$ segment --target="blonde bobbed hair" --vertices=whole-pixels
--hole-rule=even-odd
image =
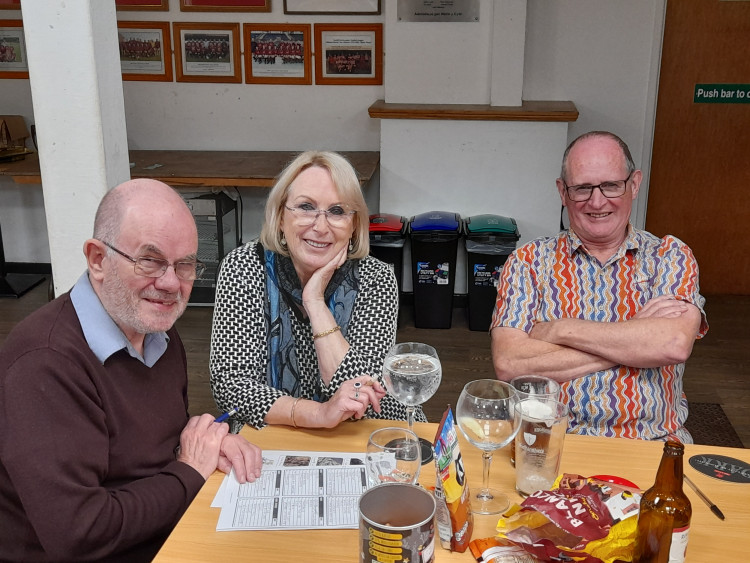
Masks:
[[[285,205],[287,201],[291,184],[305,170],[311,167],[319,167],[328,171],[341,201],[355,211],[353,218],[353,232],[351,242],[352,249],[348,253],[348,259],[361,259],[369,254],[369,215],[356,172],[350,163],[341,154],[325,151],[307,151],[298,155],[280,174],[267,199],[265,210],[265,219],[260,235],[260,240],[264,248],[289,257],[288,248],[281,244],[282,233],[281,224]]]

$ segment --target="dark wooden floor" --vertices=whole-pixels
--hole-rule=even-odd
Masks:
[[[696,343],[685,373],[685,391],[691,402],[720,403],[746,448],[750,446],[750,296],[717,296],[708,296],[706,310],[710,327],[708,335]],[[434,397],[425,404],[425,411],[430,421],[438,421],[447,404],[454,404],[464,384],[471,380],[493,376],[490,353],[490,341],[487,333],[468,330],[464,309],[455,309],[452,329],[414,329],[410,310],[404,307],[398,341],[421,341],[432,345],[438,350],[443,367],[443,378],[440,388]],[[187,350],[189,367],[191,412],[195,414],[203,412],[215,413],[216,409],[208,386],[208,360],[212,307],[190,307],[178,322],[178,328]],[[0,299],[0,346],[15,323],[47,301],[47,285],[43,284],[19,299]]]

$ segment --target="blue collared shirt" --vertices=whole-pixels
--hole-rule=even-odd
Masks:
[[[92,287],[88,276],[88,272],[84,272],[71,291],[70,296],[87,342],[92,351],[102,364],[112,355],[125,348],[130,356],[140,361],[149,367],[153,366],[165,352],[169,341],[168,335],[164,332],[149,333],[145,335],[143,356],[135,349],[121,330],[107,312]]]

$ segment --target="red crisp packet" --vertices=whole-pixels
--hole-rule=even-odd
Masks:
[[[582,563],[607,563],[619,559],[630,561],[637,519],[630,518],[638,513],[641,491],[608,482],[565,473],[558,481],[557,486],[548,491],[536,491],[520,504],[511,508],[498,523],[499,537],[512,542],[543,561],[554,561],[571,560]]]

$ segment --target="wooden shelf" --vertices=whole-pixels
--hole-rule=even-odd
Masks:
[[[520,121],[543,122],[571,122],[577,120],[579,113],[573,102],[569,101],[523,101],[521,106],[500,106],[461,104],[413,104],[387,103],[383,100],[378,100],[367,109],[371,118],[388,119],[468,120],[475,121]]]
[[[174,187],[230,186],[268,188],[274,185],[275,179],[282,170],[299,153],[294,151],[193,151],[171,150],[133,150],[128,154],[133,165],[130,170],[132,178],[151,178],[160,180]],[[41,178],[38,154],[33,154],[21,161],[0,163],[0,176],[10,176],[17,184],[40,184]],[[379,164],[379,151],[340,151],[354,167],[362,184],[366,184],[375,173]]]

